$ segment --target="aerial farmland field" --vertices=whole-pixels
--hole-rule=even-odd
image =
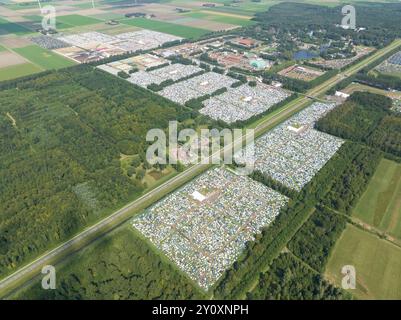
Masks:
[[[210,32],[209,30],[191,27],[184,27],[184,26],[167,22],[147,19],[141,18],[137,18],[133,19],[129,19],[121,20],[122,23],[151,30],[156,31],[167,33],[181,37],[188,38],[198,38]]]
[[[30,33],[31,31],[23,26],[22,25],[11,22],[1,17],[0,18],[0,35],[9,34],[15,34],[20,35]]]
[[[28,75],[42,71],[42,69],[37,66],[30,63],[24,63],[26,64],[21,64],[7,67],[3,68],[0,69],[0,81],[7,80]]]
[[[338,241],[326,268],[326,278],[340,286],[342,278],[341,269],[344,265],[351,265],[355,267],[356,273],[356,289],[351,291],[358,299],[401,299],[401,288],[399,285],[401,282],[401,275],[398,271],[401,264],[401,248],[366,231],[364,231],[352,225],[348,225],[346,229]]]
[[[390,234],[390,235],[401,239],[401,164],[386,159],[382,159],[364,194],[360,199],[353,213],[354,216],[371,225]]]
[[[75,64],[73,61],[66,59],[55,53],[35,45],[31,45],[33,46],[28,46],[23,48],[19,48],[15,49],[16,52],[30,61],[37,65],[46,70],[52,69],[56,69],[71,66]]]
[[[248,18],[242,18],[237,16],[233,16],[221,14],[216,14],[212,12],[195,12],[186,14],[184,15],[186,16],[213,21],[224,23],[233,24],[233,25],[246,26],[256,23]]]

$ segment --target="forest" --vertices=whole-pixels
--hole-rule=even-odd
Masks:
[[[254,19],[259,22],[263,29],[267,31],[275,29],[279,29],[284,39],[287,31],[303,39],[310,28],[317,29],[325,29],[324,38],[329,38],[335,40],[352,34],[353,43],[356,45],[362,45],[380,47],[387,45],[395,39],[401,37],[401,26],[399,22],[399,18],[401,14],[401,3],[354,3],[353,5],[356,9],[357,15],[356,22],[358,27],[363,27],[367,29],[362,32],[357,32],[336,27],[335,25],[341,24],[342,16],[341,10],[343,6],[329,7],[302,3],[284,2],[273,6],[266,12],[257,13]]]
[[[380,150],[367,147],[361,145],[357,145],[354,147],[360,150],[358,156],[353,159],[345,171],[338,177],[330,191],[322,201],[327,206],[344,213],[350,214],[362,194],[365,190],[379,163],[382,158],[383,154]]]
[[[301,259],[318,272],[323,273],[332,248],[346,226],[346,218],[323,206],[318,206],[318,207],[308,220],[300,229],[289,243],[288,248],[294,255]]]
[[[169,120],[178,119],[183,121],[194,116],[192,111],[91,67],[82,65],[10,82],[2,83],[0,114],[0,253],[0,275],[8,274],[23,263],[49,248],[69,238],[89,224],[99,219],[142,193],[145,187],[140,178],[130,178],[123,171],[120,164],[120,156],[138,154],[143,160],[147,146],[145,138],[147,130],[154,128],[167,128]]]
[[[146,242],[138,237],[130,227],[126,226],[119,229],[77,254],[77,256],[58,268],[57,288],[53,290],[42,290],[39,280],[28,289],[18,293],[18,299],[80,299],[137,300],[169,299],[173,300],[184,299],[201,299],[205,297],[201,291],[185,276],[171,265],[160,258]]]
[[[354,141],[363,143],[374,148],[377,148],[396,157],[401,157],[401,115],[391,112],[392,100],[389,98],[381,95],[364,92],[354,92],[347,100],[347,101],[337,108],[333,109],[328,115],[318,121],[316,124],[317,129],[340,137]]]
[[[261,274],[257,286],[251,292],[247,294],[247,299],[252,300],[335,300],[350,299],[350,295],[344,291],[332,285],[325,280],[322,275],[312,270],[307,266],[289,253],[282,253],[272,263],[267,272]]]

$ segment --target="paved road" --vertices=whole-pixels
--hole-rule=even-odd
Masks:
[[[191,167],[122,208],[112,214],[94,225],[87,228],[71,239],[41,256],[0,281],[0,297],[4,297],[7,293],[16,288],[40,273],[43,266],[49,264],[55,264],[72,252],[82,248],[93,240],[109,231],[114,227],[131,217],[133,213],[144,208],[179,186],[189,181],[198,174],[210,168],[210,165],[198,164]],[[339,82],[344,79],[345,73],[341,73],[312,89],[304,96],[297,99],[291,102],[284,108],[278,112],[272,115],[267,117],[255,127],[255,137],[288,118],[292,114],[305,107],[312,100],[306,96],[313,97],[318,97]],[[397,40],[385,48],[352,67],[346,71],[346,76],[350,76],[358,71],[368,64],[374,61],[401,44],[401,40]],[[238,139],[231,144],[225,147],[225,151],[230,151],[233,147],[242,143],[243,139]],[[210,156],[216,156],[216,153]]]

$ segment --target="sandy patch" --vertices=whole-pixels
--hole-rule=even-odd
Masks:
[[[251,16],[242,15],[236,14],[223,12],[211,11],[202,10],[199,12],[204,13],[211,15],[218,15],[232,17],[246,19],[250,19],[253,17]]]
[[[10,17],[19,16],[20,14],[13,10],[6,8],[2,6],[1,9],[1,16],[7,19],[7,21]]]
[[[64,13],[63,11],[59,12],[59,8],[57,6],[57,11],[59,16],[75,14],[83,16],[87,16],[99,14],[103,14],[106,12],[102,10],[97,8],[82,9],[74,7],[65,7],[64,9]]]
[[[0,39],[0,44],[11,49],[25,47],[33,44],[31,41],[25,38],[19,37],[3,37],[1,38]]]
[[[230,30],[236,28],[240,27],[239,26],[223,23],[212,21],[197,19],[192,19],[194,20],[180,22],[180,25],[205,29],[213,31]]]
[[[0,68],[2,68],[16,65],[25,63],[27,62],[25,59],[18,55],[12,52],[4,51],[6,52],[0,52]]]

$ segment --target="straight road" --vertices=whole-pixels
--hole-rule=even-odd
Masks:
[[[40,274],[42,267],[49,264],[54,265],[70,254],[82,248],[95,239],[103,235],[131,217],[135,213],[139,212],[164,196],[208,169],[213,166],[210,164],[196,164],[157,187],[141,197],[132,202],[95,224],[87,228],[68,241],[47,252],[41,256],[0,281],[0,297],[4,297],[10,292]],[[314,88],[308,91],[306,95],[298,98],[285,106],[280,111],[268,116],[255,127],[255,138],[288,118],[295,113],[306,107],[311,101],[310,97],[317,97],[323,94],[329,89],[344,79],[354,74],[367,65],[401,45],[401,39],[398,39],[388,46],[376,52],[376,53],[362,61]],[[224,148],[224,151],[229,151],[234,147],[242,144],[244,137],[234,141],[234,142]],[[210,155],[210,159],[217,154]]]

